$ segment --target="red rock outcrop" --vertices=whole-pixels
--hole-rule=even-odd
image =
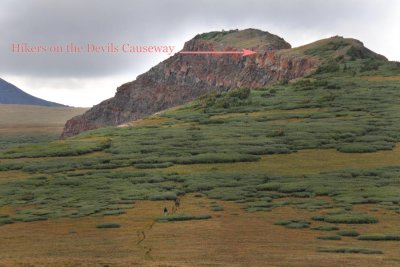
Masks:
[[[121,85],[117,90],[115,96],[95,106],[82,115],[72,118],[66,123],[62,137],[67,137],[75,135],[81,132],[109,125],[117,125],[138,119],[162,110],[185,103],[212,90],[224,91],[237,87],[248,87],[252,88],[261,87],[282,80],[289,80],[309,74],[319,65],[319,58],[299,54],[292,51],[289,44],[279,37],[259,30],[248,29],[241,31],[213,32],[200,35],[185,43],[183,51],[223,51],[247,49],[257,51],[255,55],[244,57],[240,55],[198,55],[176,54],[151,69],[147,72],[137,77],[135,81]]]

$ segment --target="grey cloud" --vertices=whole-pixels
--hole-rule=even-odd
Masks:
[[[207,31],[234,28],[254,27],[259,29],[260,25],[282,30],[285,32],[274,32],[268,28],[262,28],[286,38],[297,32],[308,32],[318,36],[328,32],[340,34],[350,26],[355,29],[368,27],[369,25],[383,21],[391,9],[391,5],[397,5],[396,1],[389,0],[383,1],[352,0],[326,1],[308,0],[280,1],[260,0],[226,1],[208,0],[198,1],[176,0],[153,1],[143,0],[100,1],[94,0],[85,1],[69,0],[52,1],[48,0],[29,0],[27,1],[6,1],[0,11],[0,74],[61,77],[96,77],[129,72],[136,73],[143,71],[143,66],[149,67],[166,57],[148,55],[144,56],[120,54],[115,55],[99,54],[81,54],[77,55],[65,54],[51,54],[25,55],[11,53],[10,46],[12,42],[25,42],[35,44],[50,44],[74,42],[84,45],[89,42],[101,44],[131,42],[138,44],[155,44],[182,45],[183,40],[191,38],[200,30]]]

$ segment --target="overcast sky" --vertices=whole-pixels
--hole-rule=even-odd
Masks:
[[[91,53],[61,54],[43,53],[36,54],[12,53],[12,43],[26,43],[34,45],[52,45],[73,43],[84,46],[88,43],[103,44],[113,43],[117,44],[128,43],[142,45],[171,45],[177,47],[175,52],[181,49],[184,43],[198,33],[217,30],[256,28],[279,35],[295,47],[323,38],[338,35],[359,39],[369,48],[393,60],[400,61],[400,1],[396,0],[291,0],[245,0],[241,1],[209,0],[162,0],[158,1],[140,0],[57,0],[28,0],[22,1],[2,0],[0,4],[0,77],[14,84],[29,93],[45,99],[73,106],[91,106],[114,95],[116,87],[135,78],[169,56],[165,54],[149,54],[145,55],[117,53]]]

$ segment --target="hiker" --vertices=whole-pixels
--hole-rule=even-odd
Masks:
[[[167,216],[168,215],[168,211],[167,207],[164,207],[163,213],[164,211],[164,216]]]
[[[175,200],[175,205],[176,209],[178,209],[180,205],[180,200],[181,199],[177,198]]]

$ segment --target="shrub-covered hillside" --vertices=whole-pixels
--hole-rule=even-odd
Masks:
[[[344,59],[338,56],[331,62],[335,67],[327,67],[308,77],[254,90],[239,88],[223,93],[211,93],[185,105],[121,127],[94,130],[63,141],[11,148],[0,153],[0,174],[6,177],[11,176],[16,178],[0,180],[0,206],[13,205],[31,207],[14,214],[1,214],[0,224],[63,217],[99,216],[124,213],[132,201],[140,199],[159,200],[172,200],[190,192],[201,193],[209,197],[242,203],[247,211],[266,211],[282,205],[290,205],[302,209],[341,208],[350,211],[353,204],[368,203],[380,203],[389,209],[400,211],[400,161],[398,143],[400,139],[400,69],[397,63],[362,57]],[[330,196],[333,202],[316,199],[317,196]],[[301,201],[287,201],[286,197],[301,197]]]

